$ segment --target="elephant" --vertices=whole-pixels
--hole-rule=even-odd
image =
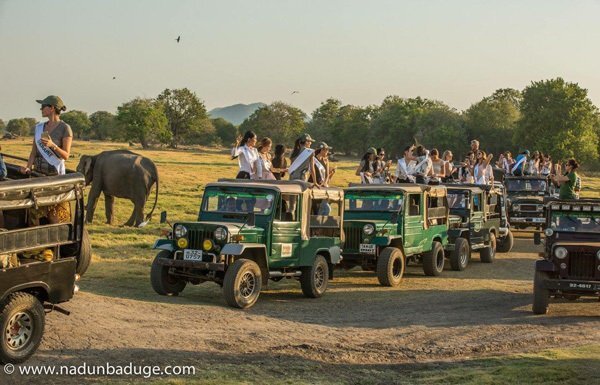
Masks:
[[[93,156],[82,155],[76,170],[84,175],[86,185],[92,184],[88,197],[86,209],[86,222],[91,223],[100,193],[104,193],[105,201],[106,223],[113,224],[113,206],[115,197],[130,199],[134,204],[134,209],[129,219],[123,226],[143,226],[150,220],[157,203],[159,186],[158,171],[153,161],[128,150],[105,151]],[[156,184],[156,195],[153,208],[145,218],[143,212],[153,184]]]

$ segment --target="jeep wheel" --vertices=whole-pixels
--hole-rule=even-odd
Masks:
[[[403,276],[405,268],[405,259],[401,250],[393,247],[385,247],[382,251],[377,261],[377,276],[379,283],[383,286],[395,287],[399,285]]]
[[[76,257],[77,262],[76,267],[76,273],[82,277],[89,267],[92,257],[92,251],[91,244],[89,236],[87,229],[84,229],[82,235],[81,242],[80,246],[76,243],[64,245],[60,247],[59,251],[61,256]]]
[[[469,243],[467,239],[461,237],[457,237],[455,241],[455,245],[453,250],[450,256],[450,261],[452,269],[456,271],[461,271],[465,269],[469,263],[470,257],[471,252]]]
[[[302,273],[300,279],[302,291],[305,296],[311,298],[318,298],[322,296],[327,289],[329,276],[329,267],[327,262],[322,255],[317,255],[315,259],[312,267],[305,267],[301,269]]]
[[[35,297],[27,293],[19,292],[10,295],[4,303],[0,316],[0,362],[15,364],[23,362],[33,355],[39,346],[44,332],[45,322],[45,316],[44,309],[40,301]]]
[[[497,251],[503,253],[507,253],[511,251],[514,244],[514,237],[511,231],[509,229],[507,235],[503,238],[499,239],[497,242]]]
[[[490,237],[490,245],[485,247],[480,250],[480,259],[482,263],[491,263],[493,262],[495,258],[496,248],[497,244],[495,234],[491,232],[489,235]]]
[[[226,271],[223,284],[223,291],[225,299],[228,305],[243,309],[253,306],[259,297],[262,285],[262,276],[261,271],[257,263],[251,260],[242,258],[235,261]]]
[[[166,250],[161,250],[156,256],[152,264],[151,271],[151,284],[156,293],[160,295],[176,296],[183,291],[186,285],[186,281],[170,274],[169,273],[169,268],[159,263],[159,259],[169,259],[173,257],[170,252]]]
[[[425,275],[430,276],[439,276],[442,272],[444,268],[445,261],[445,257],[443,248],[440,242],[434,241],[432,244],[432,250],[428,252],[423,255],[423,268]]]
[[[548,274],[544,272],[535,271],[533,287],[533,304],[532,309],[534,314],[545,314],[548,312],[549,300],[550,295],[549,290],[543,287],[545,279],[548,279]]]

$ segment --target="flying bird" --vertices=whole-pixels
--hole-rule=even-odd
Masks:
[[[179,36],[174,40],[178,41],[176,42],[179,43],[181,38],[181,36]]]
[[[114,80],[117,78],[114,76],[111,78]]]
[[[292,90],[291,95],[296,94],[301,92],[298,91],[293,91]]]

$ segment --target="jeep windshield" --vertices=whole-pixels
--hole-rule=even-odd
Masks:
[[[556,231],[573,232],[579,232],[600,233],[600,213],[578,212],[553,212],[551,216],[551,228]]]
[[[209,189],[205,191],[204,198],[204,203],[202,209],[205,212],[232,214],[246,214],[251,213],[268,215],[272,212],[274,199],[274,193],[270,191],[258,191]]]
[[[469,199],[468,193],[460,191],[454,192],[448,191],[447,197],[448,203],[450,209],[466,209]]]
[[[506,179],[506,187],[509,192],[526,192],[541,193],[545,193],[547,189],[547,181],[544,179]]]
[[[348,211],[382,211],[397,212],[403,207],[403,194],[368,194],[370,195],[360,194],[346,193],[345,198],[345,209]]]

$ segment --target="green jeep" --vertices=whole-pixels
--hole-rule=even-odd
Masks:
[[[326,291],[329,279],[333,277],[333,266],[341,261],[343,190],[336,188],[313,188],[311,184],[299,181],[261,181],[222,180],[206,185],[197,222],[174,222],[171,237],[157,241],[154,248],[160,250],[152,265],[151,282],[155,291],[162,295],[178,295],[188,283],[196,285],[210,280],[222,286],[225,299],[230,306],[241,308],[251,307],[258,299],[261,289],[267,287],[269,279],[276,281],[286,278],[298,278],[305,296],[315,298],[322,296]]]
[[[465,270],[470,260],[472,250],[479,250],[481,262],[490,263],[494,261],[498,244],[507,245],[509,251],[512,246],[512,234],[507,226],[502,226],[502,209],[501,198],[496,190],[490,186],[459,184],[452,185],[450,183],[447,187],[448,204],[450,208],[450,228],[448,232],[449,240],[447,250],[451,253],[450,258],[452,270]]]
[[[344,230],[346,239],[344,244],[342,266],[349,268],[360,266],[365,270],[376,271],[379,282],[384,286],[399,286],[407,261],[422,262],[425,275],[436,276],[443,271],[445,259],[444,248],[447,244],[448,212],[445,186],[429,186],[410,184],[394,184],[392,185],[356,185],[345,189],[345,213]]]
[[[550,296],[557,298],[563,297],[568,300],[576,300],[582,296],[600,297],[600,199],[583,199],[581,200],[558,200],[549,202],[544,209],[546,215],[544,251],[541,255],[542,259],[536,261],[533,290],[533,313],[538,314],[547,314]],[[535,239],[536,244],[542,243],[540,239]]]

